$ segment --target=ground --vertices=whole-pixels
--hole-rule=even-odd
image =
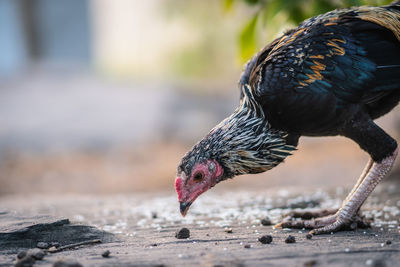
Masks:
[[[145,265],[186,266],[196,265],[211,266],[386,266],[395,266],[400,260],[400,231],[398,221],[400,210],[400,186],[392,181],[380,185],[363,208],[363,215],[374,220],[371,229],[361,229],[326,235],[315,236],[310,240],[306,239],[307,230],[274,229],[259,222],[267,216],[274,222],[278,222],[283,214],[294,209],[309,209],[338,207],[348,191],[341,188],[325,191],[300,188],[289,190],[238,192],[215,191],[200,197],[190,210],[186,218],[180,217],[176,196],[168,194],[149,194],[92,196],[88,195],[30,196],[5,196],[0,199],[0,258],[1,266],[12,266],[18,252],[33,247],[40,241],[50,242],[55,241],[65,245],[86,240],[101,239],[102,243],[82,246],[68,250],[46,255],[43,261],[36,261],[35,266],[48,266],[59,259],[73,258],[85,266],[141,266]],[[177,239],[174,232],[183,227],[190,228],[190,239]],[[257,239],[264,234],[272,235],[273,239],[272,244],[261,244]],[[297,243],[289,244],[283,242],[289,234],[295,236]],[[105,259],[100,255],[106,250],[110,250],[111,256]],[[226,227],[232,228],[232,234],[225,231]]]

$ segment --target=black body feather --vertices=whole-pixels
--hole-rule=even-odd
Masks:
[[[387,113],[398,104],[400,96],[400,7],[397,3],[384,7],[362,7],[333,11],[310,19],[304,22],[296,29],[277,39],[255,56],[247,65],[240,81],[241,84],[249,84],[255,93],[255,97],[262,107],[266,118],[273,128],[285,131],[294,139],[302,135],[311,136],[343,135],[353,139],[376,160],[380,160],[394,151],[397,143],[372,122],[373,120]],[[380,145],[375,149],[372,143]]]

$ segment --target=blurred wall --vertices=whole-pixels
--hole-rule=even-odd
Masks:
[[[85,0],[0,0],[0,75],[4,76],[15,74],[25,69],[34,63],[39,62],[50,65],[71,64],[89,64],[91,60],[91,31],[89,13],[89,2]]]
[[[22,68],[28,59],[27,45],[24,36],[24,32],[20,9],[19,2],[12,0],[0,0],[0,76],[9,75],[17,71]]]
[[[37,33],[37,55],[40,60],[51,63],[57,63],[61,62],[66,63],[86,63],[90,62],[91,33],[89,13],[89,2],[86,0],[27,0],[24,4],[31,8],[34,26],[33,30]]]
[[[163,72],[164,64],[168,59],[168,50],[182,48],[188,44],[197,42],[196,32],[190,32],[187,24],[181,23],[182,21],[173,19],[167,22],[165,16],[163,8],[164,0],[120,0],[116,1],[102,0],[92,0],[92,8],[94,31],[94,52],[97,66],[103,70],[128,74],[137,73],[144,73],[151,74]]]

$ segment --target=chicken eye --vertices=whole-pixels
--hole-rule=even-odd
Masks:
[[[195,182],[199,182],[203,180],[204,176],[203,173],[199,172],[195,174],[193,178]]]

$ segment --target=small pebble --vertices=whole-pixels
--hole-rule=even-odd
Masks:
[[[251,245],[249,244],[247,244],[243,247],[248,249],[251,248]]]
[[[273,239],[271,235],[265,235],[261,237],[257,240],[263,244],[269,244],[271,243]]]
[[[307,239],[311,240],[313,236],[312,234],[308,234],[306,235],[306,239]]]
[[[49,248],[48,251],[48,252],[52,253],[57,251],[57,248],[54,246],[53,246]]]
[[[21,251],[17,254],[17,258],[20,259],[24,258],[27,254],[27,252],[25,251]]]
[[[388,245],[392,244],[392,241],[391,240],[387,240],[386,243]]]
[[[267,217],[265,217],[265,218],[261,220],[261,224],[264,226],[268,226],[272,225],[271,220]]]
[[[184,227],[177,231],[175,237],[179,239],[185,239],[190,237],[190,233],[189,229]]]
[[[45,249],[49,248],[49,244],[45,242],[38,242],[36,246],[37,248],[41,249]]]
[[[227,233],[232,233],[233,232],[232,228],[226,228],[223,230]]]
[[[285,239],[285,243],[295,243],[296,241],[295,237],[291,235],[290,235]]]
[[[345,248],[345,252],[349,252],[351,250],[349,248]]]
[[[102,257],[107,258],[110,256],[110,252],[111,251],[107,250],[102,253]]]
[[[62,245],[58,242],[50,242],[50,246],[48,247],[56,247],[57,248],[61,246]]]

